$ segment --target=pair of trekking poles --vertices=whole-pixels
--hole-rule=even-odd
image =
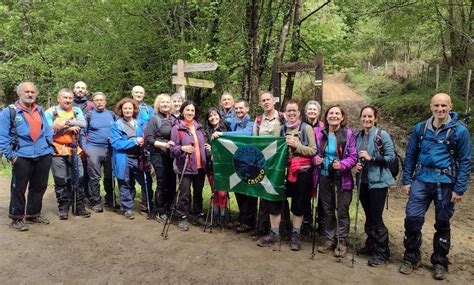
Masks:
[[[357,189],[356,212],[354,229],[352,245],[352,253],[351,264],[354,268],[356,246],[355,241],[357,231],[358,215],[359,209],[360,191],[362,176],[362,172],[366,162],[364,159],[360,159],[359,162],[362,166],[361,170],[358,174]],[[311,259],[314,259],[315,254],[316,236],[317,213],[319,198],[319,184],[316,189],[316,193],[315,200],[313,197],[312,210],[313,214],[312,237],[312,248]],[[339,219],[338,211],[339,207],[338,194],[338,188],[341,188],[341,192],[343,187],[334,187],[335,207],[336,231],[336,238],[337,240],[336,249],[340,248],[339,247],[340,240],[339,231]],[[338,256],[336,261],[340,262],[342,257]]]
[[[184,165],[180,177],[178,184],[178,189],[175,193],[174,200],[173,198],[173,203],[171,206],[171,211],[165,222],[162,230],[161,235],[164,239],[168,239],[168,233],[171,223],[173,217],[176,211],[177,206],[179,203],[179,192],[181,188],[183,179],[185,174],[185,172],[189,163],[190,157],[191,154],[187,153],[186,154]]]

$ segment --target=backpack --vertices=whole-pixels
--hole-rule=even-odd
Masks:
[[[386,162],[387,167],[392,175],[392,177],[396,180],[398,175],[400,171],[400,162],[403,170],[403,160],[396,150],[395,145],[392,139],[391,139],[394,146],[395,157],[392,161],[388,162]],[[374,140],[375,146],[376,148],[383,157],[384,153],[382,138],[381,134],[382,130],[378,129]]]
[[[257,135],[259,135],[260,127],[263,121],[263,115],[258,115],[256,119],[256,127]],[[286,121],[284,117],[284,113],[282,112],[278,112],[279,122],[280,120],[280,125],[285,125]]]
[[[16,125],[15,121],[16,113],[16,107],[14,104],[10,104],[8,107],[10,112],[10,131],[13,136],[13,140],[11,143],[11,147],[13,151],[17,151],[19,148],[19,140]]]
[[[448,169],[449,174],[454,178],[457,171],[457,166],[456,159],[457,155],[456,151],[457,147],[456,143],[453,139],[453,135],[455,134],[457,126],[459,125],[463,125],[467,128],[464,122],[460,121],[457,121],[456,124],[448,129],[444,140],[437,140],[433,143],[439,144],[443,144],[447,146],[448,152],[450,154],[452,161],[452,165]],[[427,121],[424,121],[421,126],[422,131],[418,137],[418,148],[422,147],[421,146],[422,142],[425,138],[428,127]]]
[[[303,122],[301,122],[299,128],[299,133],[301,133],[301,137],[300,137],[302,145],[307,146],[309,145],[309,142],[306,133],[306,127],[307,123]],[[284,136],[286,132],[286,124],[281,128],[280,135],[280,136]]]

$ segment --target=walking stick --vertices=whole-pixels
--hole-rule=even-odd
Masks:
[[[312,238],[312,248],[311,259],[314,259],[315,254],[316,234],[317,214],[317,210],[319,199],[319,183],[316,188],[316,196],[317,197],[313,198],[313,203],[315,203],[313,207],[313,213],[312,211],[313,219]]]
[[[209,228],[209,233],[212,233],[213,224],[214,208],[213,201],[215,193],[214,191],[213,191],[210,198],[209,205],[207,212],[205,224],[203,230],[203,232],[206,232],[207,228]],[[210,223],[208,223],[209,219],[209,214],[210,216]]]
[[[186,154],[184,165],[179,181],[178,186],[178,191],[176,191],[173,203],[171,207],[171,211],[170,216],[166,219],[161,235],[162,236],[167,240],[169,228],[171,224],[171,221],[175,211],[176,211],[177,203],[179,198],[179,194],[181,187],[185,171],[189,162],[190,154]]]
[[[73,195],[73,214],[77,216],[77,193],[79,190],[80,185],[79,184],[79,168],[77,152],[78,144],[78,139],[76,134],[73,134],[73,140],[71,144],[71,180]]]
[[[352,261],[351,259],[352,269],[354,266],[355,259],[356,245],[357,224],[358,222],[358,213],[360,197],[360,191],[362,176],[363,169],[365,165],[365,159],[361,158],[359,162],[362,166],[362,168],[358,174],[357,193],[356,206],[356,210],[355,221],[353,237],[352,247]]]
[[[144,184],[145,194],[147,205],[147,219],[151,219],[151,211],[150,202],[149,191],[147,181],[147,176],[146,172],[147,168],[146,166],[148,162],[148,153],[147,151],[142,149],[142,153],[145,160],[145,161],[143,169],[143,174]]]

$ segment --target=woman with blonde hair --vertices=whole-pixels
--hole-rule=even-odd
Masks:
[[[173,121],[171,117],[171,99],[168,94],[164,93],[157,96],[155,100],[154,107],[155,114],[148,122],[145,133],[145,142],[147,150],[150,152],[150,159],[155,171],[157,181],[157,185],[155,193],[155,207],[157,212],[156,216],[157,222],[164,222],[168,219],[166,214],[171,208],[175,194],[176,182],[176,175],[173,170],[173,161],[170,155],[170,147],[175,144],[170,138]]]

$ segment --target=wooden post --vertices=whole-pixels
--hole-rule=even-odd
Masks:
[[[185,77],[184,70],[184,62],[182,59],[178,59],[177,64],[177,75],[179,78],[183,78]],[[181,94],[185,101],[186,96],[185,91],[185,85],[177,85],[177,92]]]
[[[469,68],[468,73],[466,85],[466,91],[465,106],[466,114],[469,110],[469,106],[470,88],[470,84],[472,72],[471,68],[470,70]]]
[[[448,85],[448,94],[450,94],[451,96],[452,80],[453,70],[453,66],[450,66],[449,69]]]
[[[323,105],[323,75],[324,61],[323,54],[319,51],[316,55],[316,60],[315,58],[316,63],[315,76],[315,80],[314,84],[315,88],[314,99],[319,102],[322,107]]]
[[[272,93],[274,97],[274,98],[278,98],[278,100],[276,108],[278,110],[280,109],[282,100],[281,95],[281,73],[278,72],[278,67],[281,63],[281,59],[277,57],[275,57],[273,61],[272,78]]]
[[[384,73],[386,76],[388,68],[388,63],[389,62],[385,61],[385,66]]]
[[[439,87],[439,64],[436,64],[435,75],[436,76],[435,79],[435,90],[438,91]]]
[[[371,64],[369,60],[367,68],[367,73],[370,73],[371,69]]]
[[[394,73],[395,79],[397,77],[398,69],[398,64],[399,63],[395,62],[394,71],[395,75]]]

